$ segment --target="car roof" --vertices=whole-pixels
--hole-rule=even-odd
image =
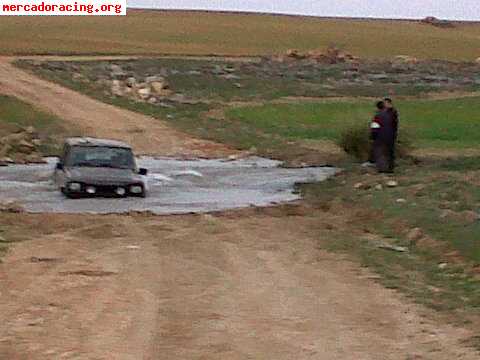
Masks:
[[[107,139],[103,139],[88,137],[73,137],[65,139],[65,143],[71,146],[75,146],[98,147],[114,147],[131,149],[131,146],[125,143],[120,141]]]

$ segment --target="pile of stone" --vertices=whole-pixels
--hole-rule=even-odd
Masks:
[[[114,64],[110,64],[110,80],[100,80],[102,84],[107,86],[109,95],[117,97],[125,97],[140,102],[147,102],[151,104],[167,107],[172,107],[171,103],[188,104],[195,104],[199,102],[189,99],[184,95],[179,93],[175,93],[170,87],[165,77],[168,75],[164,72],[159,74],[140,77],[124,70],[121,66]]]
[[[393,65],[415,65],[419,62],[417,58],[411,56],[403,55],[397,55],[399,56],[395,56],[392,62]]]
[[[41,142],[35,129],[31,126],[24,129],[20,129],[19,131],[0,138],[0,166],[6,166],[12,163],[44,163],[40,150]]]
[[[164,77],[160,75],[148,76],[139,80],[135,76],[130,76],[118,65],[113,64],[111,67],[110,93],[115,96],[124,97],[128,97],[138,101],[154,103],[163,98],[167,98],[175,94],[170,88],[169,85]]]
[[[444,28],[453,28],[455,27],[453,23],[449,21],[445,20],[441,20],[435,17],[431,16],[429,16],[420,21],[425,24],[430,25],[437,27]]]
[[[288,50],[285,55],[281,56],[274,57],[273,59],[277,61],[284,62],[290,60],[308,60],[326,64],[354,63],[358,63],[359,58],[334,46],[329,46],[325,51],[315,50],[310,51],[303,53],[297,50]]]

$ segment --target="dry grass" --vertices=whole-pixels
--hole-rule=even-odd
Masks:
[[[478,43],[480,36],[480,24],[459,24],[455,29],[441,29],[411,21],[323,19],[315,18],[236,14],[129,10],[128,17],[4,17],[0,23],[0,53],[5,54],[187,54],[260,55],[284,52],[291,47],[303,50],[323,48],[332,43],[338,44],[353,53],[365,58],[389,58],[398,54],[427,58],[445,59],[459,61],[470,61],[479,57]]]

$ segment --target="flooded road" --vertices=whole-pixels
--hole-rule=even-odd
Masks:
[[[0,203],[14,202],[24,207],[25,211],[40,213],[123,213],[131,211],[150,211],[156,214],[178,214],[207,212],[254,206],[265,206],[299,199],[299,195],[294,192],[296,183],[308,183],[322,181],[334,174],[336,170],[328,167],[293,169],[281,168],[281,162],[257,157],[253,157],[234,161],[222,160],[193,160],[189,161],[166,158],[138,158],[138,166],[149,169],[147,181],[149,191],[147,198],[106,199],[102,198],[67,200],[58,190],[52,182],[52,175],[57,159],[48,158],[46,164],[26,165],[14,165],[0,168]]]

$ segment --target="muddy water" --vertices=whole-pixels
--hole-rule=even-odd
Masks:
[[[262,158],[253,157],[234,161],[218,160],[195,160],[189,161],[164,158],[157,159],[143,158],[138,159],[138,166],[149,169],[149,174],[146,178],[149,190],[147,198],[143,199],[134,198],[118,199],[95,198],[91,199],[66,199],[53,184],[52,177],[56,159],[48,158],[46,164],[34,165],[15,165],[0,168],[0,203],[15,202],[23,206],[27,212],[79,213],[122,213],[132,211],[150,211],[157,214],[174,214],[207,212],[252,206],[264,206],[296,200],[300,196],[294,192],[295,183],[320,182],[336,173],[334,168],[314,168],[292,169],[282,168],[280,162]]]

